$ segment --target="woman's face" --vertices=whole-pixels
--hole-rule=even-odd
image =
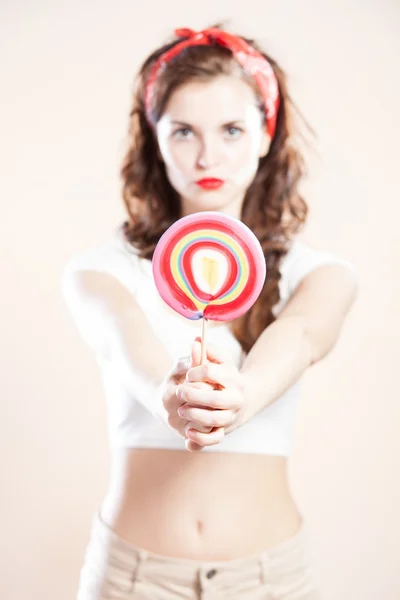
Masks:
[[[218,210],[239,218],[244,195],[256,174],[260,157],[268,152],[270,140],[263,123],[261,113],[256,104],[256,97],[251,87],[241,80],[226,76],[221,76],[206,82],[193,81],[180,86],[171,96],[163,114],[156,127],[157,138],[160,151],[171,184],[179,194],[181,199],[182,215],[205,210]],[[219,179],[223,183],[205,180],[214,178]]]

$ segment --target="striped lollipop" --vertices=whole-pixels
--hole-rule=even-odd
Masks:
[[[220,321],[230,321],[245,313],[257,299],[263,286],[266,274],[265,259],[260,245],[256,237],[249,228],[237,219],[217,212],[208,211],[189,215],[178,220],[161,237],[154,252],[152,264],[155,284],[161,297],[174,310],[185,317],[192,320],[200,319]]]

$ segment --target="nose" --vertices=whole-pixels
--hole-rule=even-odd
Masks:
[[[219,165],[221,158],[221,154],[220,149],[218,146],[218,142],[214,139],[208,138],[203,140],[200,149],[198,156],[197,162],[199,167],[203,168],[212,168]]]

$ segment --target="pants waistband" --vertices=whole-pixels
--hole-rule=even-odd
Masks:
[[[100,538],[104,548],[112,547],[113,552],[123,555],[124,559],[136,565],[136,571],[141,570],[147,562],[153,564],[155,568],[161,564],[169,569],[169,573],[175,572],[191,574],[197,573],[205,586],[210,579],[217,573],[222,571],[226,574],[247,571],[254,577],[259,573],[261,581],[267,581],[275,569],[279,569],[281,563],[290,560],[296,560],[297,553],[302,554],[307,540],[307,529],[304,519],[299,529],[294,536],[257,554],[223,561],[218,560],[206,561],[174,557],[162,555],[140,547],[120,537],[112,529],[102,518],[100,511],[94,514],[92,536],[98,543]]]

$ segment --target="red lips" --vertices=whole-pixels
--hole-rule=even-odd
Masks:
[[[219,188],[224,184],[224,180],[213,178],[205,178],[200,180],[196,181],[196,184],[204,189],[214,190]]]

